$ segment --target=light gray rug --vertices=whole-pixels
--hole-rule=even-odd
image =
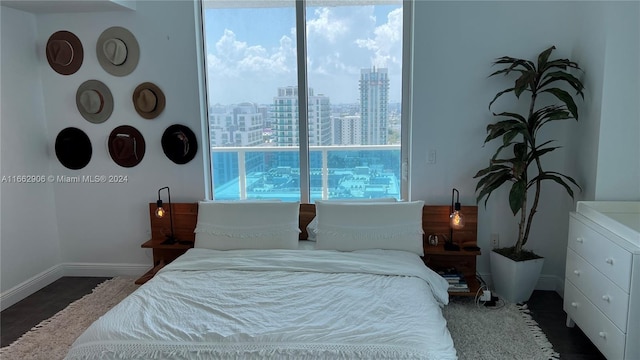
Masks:
[[[559,359],[559,355],[553,350],[546,337],[531,318],[527,310],[512,304],[508,304],[498,309],[478,307],[472,301],[456,300],[445,307],[444,314],[460,359],[510,359],[534,360],[539,359]],[[74,302],[51,318],[42,322],[10,345],[0,349],[0,360],[50,360],[63,359],[71,345],[75,340],[90,324],[137,288],[132,279],[119,277],[101,283],[89,294]]]

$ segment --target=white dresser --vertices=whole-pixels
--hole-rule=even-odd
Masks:
[[[577,324],[608,360],[640,360],[640,202],[578,202],[575,212],[570,212],[569,234],[565,278],[564,309],[567,314],[567,327]]]

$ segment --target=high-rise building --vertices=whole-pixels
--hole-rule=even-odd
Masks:
[[[211,108],[209,119],[210,138],[212,146],[259,146],[264,142],[263,137],[264,122],[263,110],[257,105],[253,103],[242,103],[237,105],[229,106],[216,105]]]
[[[377,68],[373,67],[372,69],[361,69],[361,77],[359,82],[361,115],[362,136],[361,145],[382,145],[387,144],[388,110],[389,94],[389,82],[387,68]]]
[[[278,96],[274,97],[272,112],[272,123],[273,135],[278,146],[299,146],[298,90],[297,86],[290,86],[278,88]],[[330,98],[321,94],[315,95],[313,89],[309,87],[308,98],[309,145],[331,145]]]

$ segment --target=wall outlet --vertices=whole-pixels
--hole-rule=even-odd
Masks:
[[[429,149],[427,153],[427,164],[435,164],[436,162],[436,150],[434,149]]]
[[[494,249],[499,247],[499,236],[497,233],[493,233],[492,235],[491,233],[491,247],[494,248]]]

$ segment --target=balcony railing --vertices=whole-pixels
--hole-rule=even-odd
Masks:
[[[308,174],[300,174],[299,163],[299,148],[295,146],[221,147],[210,147],[211,153],[214,187],[214,198],[220,200],[237,200],[267,198],[294,201],[300,200],[300,180],[309,177],[311,200],[338,198],[369,198],[392,197],[400,198],[400,145],[342,145],[340,146],[310,146],[309,161],[311,170]]]

